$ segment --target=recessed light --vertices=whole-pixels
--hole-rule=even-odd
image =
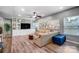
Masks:
[[[20,14],[17,16],[22,16]]]
[[[24,11],[24,8],[21,8],[21,11]]]
[[[65,7],[61,6],[63,7],[59,7],[59,9],[63,9]]]

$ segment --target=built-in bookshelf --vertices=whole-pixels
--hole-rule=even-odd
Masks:
[[[32,22],[33,24],[32,18],[13,18],[12,23],[12,29],[15,30],[20,30],[21,28],[21,23],[27,23],[31,24],[31,29],[32,27]]]
[[[12,29],[16,30],[21,28],[19,28],[20,26],[20,22],[18,22],[17,18],[13,18],[12,23]]]

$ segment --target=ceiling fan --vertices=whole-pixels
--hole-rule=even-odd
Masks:
[[[36,20],[40,19],[41,17],[42,19],[42,16],[37,14],[37,12],[33,12],[33,18]]]

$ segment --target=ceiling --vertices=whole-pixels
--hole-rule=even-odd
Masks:
[[[65,10],[73,7],[75,6],[0,6],[0,16],[6,18],[7,17],[11,18],[12,17],[19,17],[17,16],[22,17],[20,16],[25,17],[32,17],[33,16],[33,12],[37,12],[37,14],[43,16],[43,17],[49,15],[59,12],[63,10]]]

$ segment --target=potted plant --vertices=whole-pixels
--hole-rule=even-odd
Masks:
[[[0,27],[0,34],[2,34],[2,27]]]
[[[6,23],[5,22],[4,27],[5,31],[8,33],[9,32],[11,28],[10,24]]]

